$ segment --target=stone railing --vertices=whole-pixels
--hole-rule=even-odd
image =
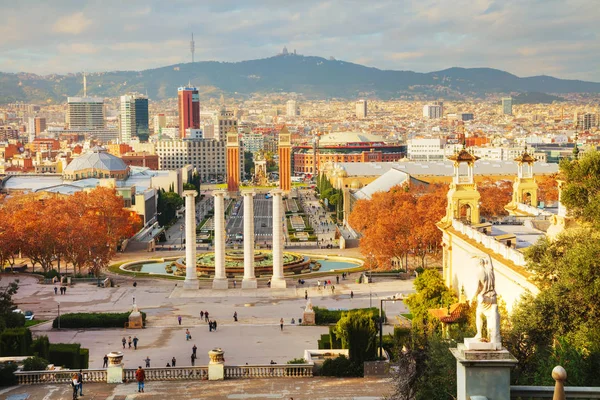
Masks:
[[[14,373],[17,378],[18,385],[44,384],[51,383],[71,383],[73,375],[79,372],[78,370],[49,370],[47,371],[22,371]],[[107,382],[107,374],[106,369],[89,369],[87,370],[83,370],[84,382]]]
[[[150,368],[144,368],[146,381],[159,381],[182,380],[208,380],[208,366],[186,366],[188,367]],[[136,369],[124,369],[124,379],[128,382],[135,381],[135,375]]]
[[[491,250],[495,253],[501,256],[519,266],[525,266],[525,257],[522,253],[500,242],[495,240],[493,236],[489,236],[457,220],[453,220],[452,223],[453,228],[462,234]]]
[[[527,213],[534,216],[538,216],[551,217],[553,214],[547,211],[532,206],[524,203],[517,203],[517,209],[519,210]]]
[[[510,391],[511,400],[525,399],[529,400],[556,399],[555,394],[555,387],[549,386],[511,386]],[[600,399],[600,388],[596,387],[564,387],[564,397],[558,397],[559,400],[570,399],[584,399],[588,400],[595,399]]]
[[[306,377],[313,377],[313,365],[309,364],[268,364],[265,365],[225,366],[225,379],[265,378]]]

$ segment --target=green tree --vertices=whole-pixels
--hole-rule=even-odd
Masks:
[[[247,176],[250,176],[252,173],[252,169],[254,165],[254,162],[253,157],[254,157],[253,153],[249,151],[245,151],[244,154],[244,171]]]
[[[349,359],[355,364],[361,365],[365,361],[376,359],[377,342],[376,344],[377,333],[377,329],[370,313],[360,310],[355,310],[343,314],[342,318],[338,322],[335,329],[335,333],[342,342],[342,347],[349,349]]]
[[[166,226],[172,222],[176,217],[176,211],[184,204],[184,200],[177,193],[173,192],[166,192],[163,190],[159,191],[158,202],[157,210],[159,214],[158,217],[158,221],[161,226]]]
[[[46,359],[36,356],[32,356],[34,357],[29,357],[24,360],[23,363],[23,370],[26,371],[45,371],[49,363]]]
[[[573,216],[583,221],[593,223],[596,227],[600,227],[600,153],[596,151],[590,151],[578,160],[573,160],[563,159],[560,164],[560,169],[564,183],[561,188],[561,201],[567,208]]]

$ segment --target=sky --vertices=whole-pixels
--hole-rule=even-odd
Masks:
[[[194,33],[196,51],[195,60],[239,61],[270,57],[281,51],[284,46],[303,55],[329,57],[383,69],[429,72],[452,67],[489,67],[504,70],[520,76],[549,75],[561,78],[600,81],[600,0],[339,0],[236,0],[118,0],[54,0],[50,1],[18,0],[0,0],[0,71],[45,74],[87,71],[142,70],[191,61],[189,36]]]

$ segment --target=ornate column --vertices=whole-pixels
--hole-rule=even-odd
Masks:
[[[276,189],[271,192],[273,201],[273,225],[272,244],[273,266],[273,273],[271,281],[271,288],[286,288],[286,283],[283,270],[283,239],[282,235],[283,227],[282,198],[283,189]]]
[[[183,287],[186,289],[199,289],[199,282],[197,278],[196,267],[196,229],[195,206],[195,198],[198,193],[194,190],[187,190],[183,192],[185,199],[185,222],[186,244],[186,275]]]
[[[226,275],[225,262],[225,229],[224,206],[224,195],[227,193],[223,190],[214,191],[214,244],[215,266],[215,273],[212,285],[213,289],[228,289],[228,280]]]
[[[251,189],[242,192],[244,199],[244,213],[243,217],[244,231],[244,237],[243,241],[244,245],[244,276],[242,282],[242,289],[252,289],[257,288],[257,283],[254,271],[254,221],[253,198],[255,194],[253,190]]]

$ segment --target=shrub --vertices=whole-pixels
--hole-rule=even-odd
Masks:
[[[25,324],[25,318],[23,314],[19,313],[10,312],[0,316],[0,319],[4,320],[5,326],[7,328],[16,328],[23,327]]]
[[[288,361],[287,364],[305,364],[306,362],[307,361],[303,358],[295,358],[293,359]]]
[[[318,341],[318,349],[322,350],[325,349],[330,349],[330,336],[327,334],[323,334],[319,340]]]
[[[124,313],[77,313],[65,314],[60,316],[60,324],[61,328],[123,328],[128,320],[130,312],[126,312]],[[58,317],[53,320],[53,328],[58,328]],[[146,315],[143,311],[142,314],[142,318],[145,324]]]
[[[358,364],[351,362],[345,355],[341,355],[337,357],[332,359],[326,359],[323,364],[319,371],[319,375],[325,376],[342,377],[354,377],[363,376],[364,371],[362,364]]]
[[[315,307],[313,309],[315,313],[315,321],[316,325],[330,325],[335,324],[341,319],[343,312],[350,312],[354,311],[363,310],[370,314],[372,319],[377,323],[379,316],[379,309],[375,307],[370,308],[358,309],[354,309],[346,311],[340,310],[330,310],[325,308]],[[385,317],[385,314],[382,315]]]
[[[17,377],[13,374],[17,369],[17,363],[7,363],[9,364],[0,365],[0,386],[12,386],[17,384]]]
[[[83,368],[81,365],[80,344],[72,344],[59,343],[55,344],[51,344],[49,350],[49,363],[65,367],[71,369],[76,369]]]
[[[0,356],[22,356],[29,355],[31,351],[32,337],[30,330],[25,328],[9,328],[0,334]]]
[[[49,340],[47,336],[41,336],[32,341],[31,350],[31,354],[45,359],[49,359],[49,352],[50,344]]]
[[[55,277],[61,278],[60,277],[60,275],[57,270],[53,269],[50,270],[41,274],[47,279],[52,279]]]
[[[27,358],[23,362],[23,371],[45,371],[48,365],[49,364],[47,360],[43,358],[35,356]]]
[[[85,369],[89,368],[89,349],[83,348],[81,348],[79,353],[80,357],[80,361],[79,368]]]
[[[358,310],[345,313],[336,326],[335,330],[337,335],[341,338],[342,346],[349,350],[349,357],[352,362],[362,365],[364,361],[370,361],[375,359],[377,354],[377,332],[376,325],[368,311],[362,310]]]
[[[336,333],[335,328],[335,326],[331,326],[329,327],[330,345],[330,349],[342,349],[342,344],[341,340]]]

